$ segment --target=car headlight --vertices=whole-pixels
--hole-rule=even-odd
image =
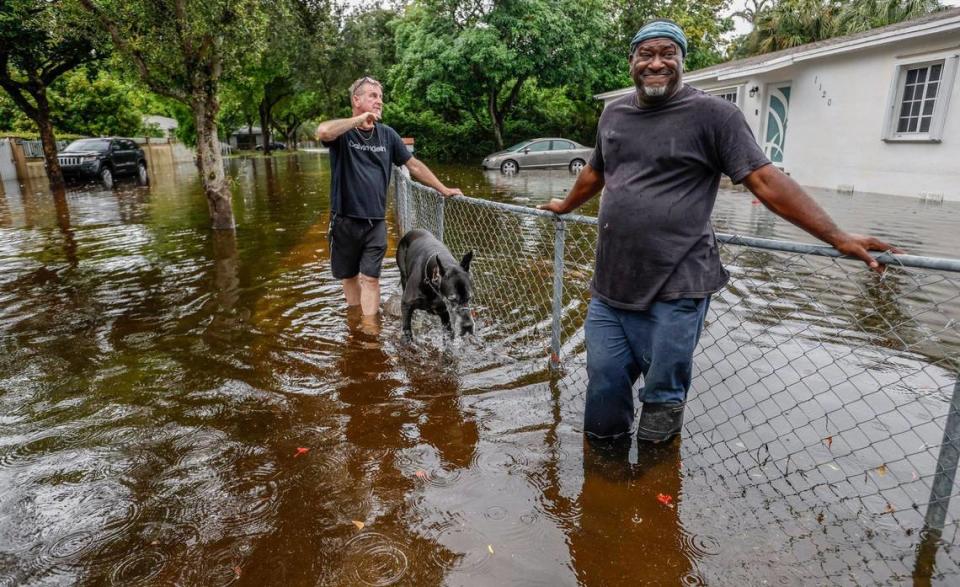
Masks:
[[[85,163],[88,163],[96,161],[97,157],[95,156],[83,156],[82,158],[81,156],[81,161]]]

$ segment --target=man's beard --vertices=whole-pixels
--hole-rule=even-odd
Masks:
[[[657,98],[665,96],[667,92],[669,85],[663,85],[661,86],[642,86],[641,89],[645,96],[653,98]]]

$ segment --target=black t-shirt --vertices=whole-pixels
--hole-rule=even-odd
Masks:
[[[384,219],[386,215],[386,192],[390,181],[393,165],[402,166],[412,157],[396,131],[387,125],[376,123],[372,132],[352,129],[329,142],[323,141],[324,145],[329,148],[331,167],[331,214],[363,219]]]
[[[595,274],[591,286],[592,294],[613,307],[630,310],[647,310],[655,300],[705,297],[721,289],[730,277],[721,264],[710,216],[717,196],[721,172],[737,183],[755,170],[770,163],[756,141],[740,110],[732,103],[685,85],[669,102],[652,108],[640,108],[634,92],[610,103],[603,111],[598,126],[597,146],[589,164],[604,176],[605,185],[600,210]]]

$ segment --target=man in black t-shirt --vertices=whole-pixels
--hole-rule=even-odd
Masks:
[[[630,72],[638,91],[609,103],[600,118],[594,154],[564,201],[556,199],[540,207],[560,214],[569,213],[603,189],[592,294],[585,326],[588,378],[584,430],[591,437],[610,438],[630,432],[634,417],[633,383],[643,374],[642,407],[637,436],[658,443],[680,433],[684,406],[691,381],[693,353],[700,336],[710,296],[725,285],[729,277],[721,262],[710,218],[722,173],[745,186],[769,209],[846,254],[860,259],[877,271],[883,268],[867,251],[898,250],[875,238],[843,232],[808,194],[765,157],[737,106],[682,84],[683,58],[688,48],[683,30],[673,21],[659,20],[646,24],[632,39],[629,58]]]
[[[386,212],[386,196],[393,165],[406,165],[413,176],[445,197],[463,193],[458,189],[446,187],[425,165],[411,155],[394,129],[380,122],[383,100],[381,83],[370,77],[366,76],[355,81],[350,88],[353,118],[329,120],[319,125],[316,135],[330,151],[331,181],[330,255],[333,276],[341,281],[348,306],[360,306],[364,316],[377,315],[380,303],[379,276],[387,245],[385,220]]]

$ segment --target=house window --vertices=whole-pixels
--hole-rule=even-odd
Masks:
[[[730,102],[739,107],[740,107],[739,92],[740,87],[729,87],[723,88],[707,90],[708,93]]]
[[[738,102],[738,89],[735,88],[731,90],[725,90],[715,94],[719,97],[732,103],[737,104]]]
[[[920,63],[906,64],[898,66],[895,71],[891,107],[884,134],[884,141],[926,141],[937,142],[941,140],[948,103],[957,67],[957,55],[948,58]]]
[[[929,131],[943,70],[943,63],[937,63],[932,65],[907,69],[905,83],[897,125],[897,133],[928,133]]]

